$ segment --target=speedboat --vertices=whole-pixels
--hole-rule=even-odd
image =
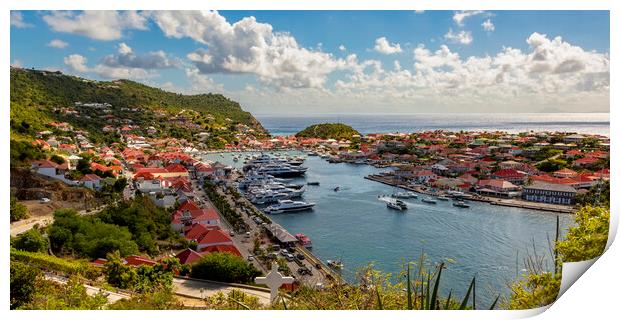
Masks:
[[[401,211],[409,209],[408,208],[406,204],[406,203],[401,200],[395,199],[390,199],[386,201],[387,207],[393,209]]]
[[[470,205],[462,201],[457,201],[459,202],[455,202],[454,201],[453,206],[458,207],[465,208],[469,208],[470,206]]]
[[[338,186],[334,188],[334,191],[337,192],[340,190],[340,186]]]
[[[443,201],[448,201],[449,199],[448,197],[444,196],[438,196],[437,199]]]
[[[320,185],[320,182],[316,181],[311,181],[313,182],[307,182],[307,185],[313,185],[317,186]]]
[[[427,203],[432,204],[436,204],[437,202],[437,201],[429,197],[426,197],[421,200],[421,201]]]
[[[270,206],[264,209],[265,212],[271,214],[276,214],[281,213],[292,212],[303,211],[312,209],[315,205],[315,203],[300,201],[282,200],[278,200],[278,204]]]

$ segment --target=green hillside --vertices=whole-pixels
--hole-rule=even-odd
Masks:
[[[243,111],[239,104],[219,94],[184,95],[168,92],[132,81],[126,80],[104,81],[94,81],[55,72],[15,68],[11,68],[10,76],[11,102],[11,133],[13,137],[31,137],[35,132],[48,129],[45,125],[52,121],[67,121],[76,128],[91,132],[102,127],[95,118],[79,122],[66,119],[54,108],[74,107],[74,102],[97,103],[111,103],[115,116],[127,117],[137,123],[148,120],[149,113],[129,115],[120,111],[125,108],[140,108],[147,111],[162,109],[172,114],[181,110],[194,110],[205,116],[209,116],[210,126],[229,126],[239,124],[244,124],[255,130],[259,136],[268,133],[249,112]]]
[[[334,139],[340,140],[345,139],[351,139],[353,135],[357,135],[361,134],[350,126],[340,123],[325,123],[323,124],[318,124],[312,125],[297,133],[295,137],[311,138]]]

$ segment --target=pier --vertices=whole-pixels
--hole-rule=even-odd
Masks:
[[[543,203],[530,202],[517,199],[504,199],[480,196],[478,195],[474,195],[466,199],[467,200],[489,203],[489,204],[494,205],[512,207],[558,213],[573,213],[576,211],[573,207]],[[405,185],[401,184],[403,182],[398,182],[391,176],[373,175],[365,176],[365,179],[408,190],[427,195],[436,196],[437,194],[428,191],[416,186]]]

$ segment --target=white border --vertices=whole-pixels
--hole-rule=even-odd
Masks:
[[[10,9],[34,10],[47,9],[166,9],[177,10],[200,9],[239,10],[412,10],[416,9],[433,10],[450,10],[473,9],[502,10],[611,10],[610,56],[613,62],[618,56],[617,32],[618,28],[618,1],[594,0],[496,0],[490,1],[476,0],[420,0],[416,1],[394,0],[339,0],[231,0],[189,1],[137,0],[80,1],[76,0],[30,0],[26,1],[6,0],[1,3],[2,39],[5,49],[0,51],[4,73],[1,78],[3,103],[1,110],[4,123],[0,128],[5,142],[1,144],[4,188],[0,195],[6,214],[9,204],[9,153],[9,129],[7,125],[9,120],[9,96],[10,32],[9,21]],[[0,264],[3,288],[0,298],[4,319],[33,319],[43,317],[74,319],[108,319],[112,317],[158,319],[208,317],[214,319],[236,319],[249,317],[258,319],[301,318],[307,319],[321,317],[373,319],[388,315],[388,311],[368,312],[344,311],[315,312],[307,311],[289,311],[285,312],[267,311],[256,312],[230,311],[127,311],[116,312],[104,311],[97,312],[87,311],[72,312],[40,311],[9,312],[9,283],[8,279],[9,237],[5,236],[0,244],[3,260]],[[620,262],[618,244],[610,248],[548,311],[539,315],[543,319],[574,318],[608,318],[612,314],[616,314],[617,290],[619,283]],[[433,312],[415,311],[415,316],[407,311],[389,311],[389,318],[419,316],[426,318],[430,316],[435,319],[499,319],[528,317],[538,314],[546,308],[542,310],[478,312],[465,312],[451,311]],[[614,141],[618,136],[618,128],[613,126],[617,111],[612,107],[618,104],[618,93],[610,89],[611,121],[610,136]],[[618,227],[618,200],[613,198],[609,247]],[[573,273],[566,280],[585,271],[582,264],[566,264],[564,270]],[[618,75],[612,62],[611,83],[617,83]],[[612,177],[612,194],[616,193],[618,180],[615,173]],[[619,159],[618,148],[611,147],[611,159]],[[617,173],[620,168],[612,162],[612,172]],[[4,230],[8,230],[8,220],[5,213]]]

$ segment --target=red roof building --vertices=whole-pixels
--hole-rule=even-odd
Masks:
[[[177,253],[175,257],[179,260],[181,264],[191,264],[201,259],[203,256],[202,254],[193,250],[189,248]]]

